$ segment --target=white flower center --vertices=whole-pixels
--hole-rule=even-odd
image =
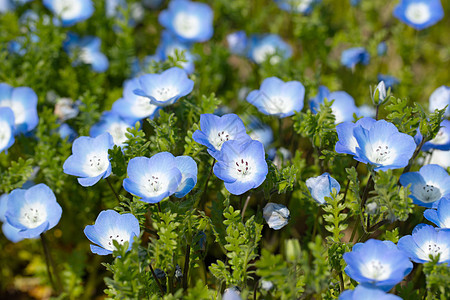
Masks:
[[[6,147],[8,143],[11,138],[12,134],[10,125],[8,122],[1,120],[0,121],[0,152]]]
[[[430,19],[431,15],[430,11],[429,6],[424,3],[411,3],[406,9],[405,15],[407,19],[413,23],[418,24],[422,24],[426,22]]]
[[[240,177],[242,179],[250,179],[252,172],[252,166],[251,161],[249,164],[249,160],[245,160],[242,158],[235,161],[235,165],[233,166],[235,170],[235,175],[236,177]]]
[[[167,177],[161,174],[152,174],[145,177],[143,183],[142,183],[144,190],[148,196],[156,196],[167,190],[168,186]]]
[[[314,0],[297,0],[296,3],[296,8],[295,6],[296,11],[300,12],[304,12],[309,8],[311,4]]]
[[[434,202],[440,199],[441,197],[441,193],[439,188],[434,186],[431,184],[427,184],[421,187],[423,188],[419,187],[418,192],[418,197],[422,202],[429,203]]]
[[[19,125],[25,122],[26,118],[26,114],[24,106],[19,102],[8,99],[5,99],[0,101],[0,107],[9,107],[13,112],[14,113],[15,125]]]
[[[442,128],[440,128],[440,129],[435,137],[430,142],[437,145],[442,145],[447,143],[449,139],[449,135],[448,135],[446,130]]]
[[[255,61],[255,62],[260,63],[264,62],[267,58],[267,57],[272,55],[276,53],[276,49],[273,45],[267,44],[265,44],[261,46],[254,49],[253,52],[253,57]],[[273,64],[272,60],[271,63],[272,64]]]
[[[178,94],[178,92],[176,89],[169,87],[162,87],[158,89],[156,89],[154,97],[159,101],[164,102],[162,101],[166,101],[170,99]]]
[[[176,14],[176,15],[173,23],[175,31],[180,35],[185,38],[193,38],[198,35],[199,32],[201,28],[201,24],[199,19],[197,17],[184,12],[180,12]]]
[[[102,246],[107,250],[114,251],[115,249],[113,242],[113,240],[115,240],[121,245],[130,240],[130,235],[128,232],[115,228],[117,229],[111,229],[108,233],[102,240]]]
[[[83,8],[82,1],[66,0],[55,0],[57,1],[53,1],[54,7],[53,7],[56,14],[60,15],[62,19],[72,19],[78,17],[82,12]]]
[[[371,162],[382,165],[387,165],[393,162],[393,161],[395,157],[395,151],[391,149],[388,145],[384,144],[379,144],[372,148],[372,145],[368,144],[366,147],[366,153]]]
[[[35,203],[26,204],[21,208],[20,215],[20,223],[26,227],[30,229],[35,228],[42,224],[43,222],[47,220],[47,212],[45,207],[43,204],[35,202]]]
[[[390,266],[382,263],[378,260],[373,260],[369,262],[362,266],[361,272],[364,277],[378,281],[382,281],[387,279],[390,277],[391,271]]]
[[[127,138],[125,134],[127,133],[127,128],[129,128],[129,125],[125,123],[114,123],[109,127],[108,132],[112,135],[114,144],[120,146],[124,144],[127,140]]]
[[[95,177],[105,172],[107,169],[109,165],[108,155],[106,152],[102,154],[97,153],[88,155],[88,159],[86,161],[84,168],[85,173],[89,175],[89,177]]]
[[[214,146],[216,150],[221,150],[223,143],[229,140],[232,140],[233,138],[230,134],[230,133],[225,130],[223,131],[218,131],[216,135],[214,134],[211,135],[209,139],[210,140],[212,145]]]
[[[335,124],[338,124],[344,121],[344,113],[341,109],[337,109],[335,105],[334,106],[334,102],[331,107],[332,113],[334,114],[335,118]]]
[[[425,243],[420,247],[422,251],[419,255],[418,255],[421,259],[429,261],[429,255],[435,256],[439,254],[440,254],[440,257],[439,262],[441,262],[449,259],[449,250],[447,246],[446,248],[446,245],[439,244],[434,241],[429,241]]]
[[[149,115],[153,114],[153,113],[157,107],[156,105],[151,104],[150,99],[146,97],[141,96],[137,96],[135,103],[132,107],[133,112],[137,115],[149,116]]]
[[[95,60],[93,54],[93,52],[89,49],[85,47],[83,47],[79,49],[79,57],[82,62],[86,64],[92,64]]]

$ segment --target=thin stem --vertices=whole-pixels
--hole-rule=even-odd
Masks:
[[[162,213],[162,211],[161,206],[159,201],[157,204],[157,205],[159,212]]]
[[[344,283],[342,271],[339,271],[339,281],[340,293],[341,293],[345,290],[345,286]]]
[[[426,142],[424,137],[422,140],[416,148],[416,149],[413,155],[409,161],[408,165],[405,167],[402,173],[403,174],[409,172],[410,169],[415,159],[420,152],[421,149],[425,142]]]
[[[159,280],[156,275],[153,269],[151,264],[149,264],[150,269],[153,276],[163,296],[164,294],[164,290],[159,281]]]
[[[187,247],[185,255],[185,262],[183,271],[182,286],[184,290],[186,290],[188,285],[188,277],[190,258],[190,244],[188,244]]]
[[[350,181],[348,178],[344,194],[343,201],[344,202],[345,202],[347,195],[347,194],[349,187]],[[359,163],[359,161],[357,161],[355,165],[355,170],[358,167]]]
[[[363,194],[363,198],[362,198],[360,207],[361,211],[362,211],[366,203],[368,197],[370,186],[373,181],[373,173],[371,173],[367,183]]]
[[[43,232],[40,235],[41,242],[43,247],[45,259],[46,261],[47,271],[49,278],[51,284],[54,291],[55,290],[59,295],[61,292],[61,284],[58,276],[57,278],[58,286],[56,286],[52,276],[51,268],[52,268],[54,273],[56,273],[56,269],[52,259],[51,256],[48,246],[47,240]]]
[[[357,230],[360,217],[358,215],[357,218],[355,221],[351,236],[349,241],[352,242],[356,234],[356,232]]]
[[[114,194],[116,198],[119,202],[120,204],[120,200],[119,196],[113,187],[109,180],[109,178],[106,178],[106,182],[107,182],[110,188]]]
[[[379,110],[380,105],[377,105],[376,107],[376,111],[375,120],[378,120]]]
[[[249,194],[248,197],[247,197],[243,208],[242,211],[241,218],[242,216],[242,221],[244,220],[244,216],[248,205],[249,203],[250,197],[251,199],[251,194]]]
[[[367,227],[367,232],[364,233],[358,240],[358,242],[365,242],[371,235],[374,232],[382,226],[388,223],[388,220],[386,219],[384,219],[373,225],[372,227],[368,228]]]
[[[206,181],[205,184],[204,190],[199,204],[199,208],[203,208],[201,207],[206,203],[206,199],[208,184],[211,176],[213,172],[213,168],[216,162],[216,160],[214,159],[212,164],[211,165],[210,171]]]

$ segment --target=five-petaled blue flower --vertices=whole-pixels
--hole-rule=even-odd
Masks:
[[[382,241],[371,239],[364,243],[358,243],[354,245],[351,252],[344,253],[343,258],[347,264],[345,271],[349,277],[363,285],[376,287],[384,291],[388,291],[403,279],[407,275],[411,272],[413,265],[405,254],[397,248],[395,244],[389,241]]]
[[[80,37],[72,33],[68,34],[68,39],[64,43],[64,48],[69,54],[73,59],[73,67],[83,63],[86,64],[91,65],[92,70],[99,73],[104,72],[108,69],[109,65],[109,61],[105,54],[101,53],[101,41],[98,37],[92,36]]]
[[[371,118],[367,117],[361,119],[354,123],[349,121],[341,123],[336,126],[336,130],[338,135],[338,141],[335,146],[335,151],[338,153],[344,153],[354,155],[356,155],[356,148],[358,147],[358,143],[353,133],[353,129],[359,126],[361,126],[366,129],[368,129],[377,121]]]
[[[250,92],[246,99],[250,103],[257,107],[259,111],[267,115],[273,115],[282,118],[292,116],[295,111],[302,111],[305,92],[304,86],[299,81],[293,81],[285,82],[276,77],[271,77],[265,79],[262,83],[260,89]]]
[[[429,112],[433,112],[437,109],[442,109],[446,107],[445,113],[444,114],[446,117],[450,117],[450,87],[448,86],[442,86],[438,88],[430,95],[429,102]]]
[[[14,144],[14,114],[12,110],[8,107],[0,107],[0,153],[7,150],[10,147]]]
[[[91,186],[98,182],[102,178],[108,177],[111,173],[111,165],[109,160],[108,151],[109,149],[113,148],[114,144],[112,136],[106,132],[94,138],[83,136],[80,137],[75,140],[72,146],[72,155],[68,157],[63,166],[64,173],[80,177],[78,181],[83,187]]]
[[[370,286],[359,285],[353,290],[346,290],[339,296],[339,300],[363,300],[361,299],[368,300],[403,300],[400,297],[395,295],[386,293],[380,289]]]
[[[110,133],[113,139],[114,144],[121,147],[125,145],[127,138],[125,134],[127,133],[127,129],[135,126],[132,120],[127,120],[122,118],[115,112],[107,111],[102,114],[100,121],[92,126],[90,130],[90,134],[92,137],[96,137],[106,132]]]
[[[313,199],[320,204],[324,204],[326,202],[325,197],[331,197],[331,194],[334,188],[338,194],[340,190],[340,184],[335,179],[330,176],[330,174],[326,172],[319,176],[310,178],[306,180],[306,185],[311,194]]]
[[[355,48],[351,48],[346,50],[342,52],[341,59],[341,64],[347,67],[348,68],[353,68],[358,64],[368,65],[370,61],[370,55],[365,48],[361,47],[357,47]]]
[[[422,30],[433,25],[439,21],[444,17],[444,11],[441,4],[440,0],[401,0],[399,4],[395,7],[393,13],[396,18],[408,25],[418,30]]]
[[[94,225],[87,225],[84,230],[85,235],[90,241],[97,245],[90,245],[90,248],[93,253],[101,255],[107,255],[112,253],[116,249],[113,242],[114,239],[121,245],[129,241],[129,247],[127,251],[131,249],[133,243],[134,237],[139,236],[140,232],[139,222],[132,213],[120,214],[113,210],[101,211],[97,218]]]
[[[440,229],[449,229],[450,231],[450,194],[441,198],[437,206],[437,210],[433,209],[428,209],[424,211],[424,217],[431,222],[432,222],[437,225]]]
[[[47,185],[43,184],[38,184],[26,190],[24,189],[14,189],[7,197],[6,221],[12,226],[19,229],[19,235],[24,238],[36,238],[42,233],[56,226],[61,218],[62,210],[61,206],[57,203],[55,195]]]
[[[94,7],[91,0],[79,0],[75,1],[71,0],[43,0],[43,4],[51,11],[57,16],[61,18],[62,24],[64,26],[71,26],[77,23],[85,20],[91,17],[94,11]]]
[[[269,59],[270,64],[274,65],[278,63],[282,60],[286,59],[292,56],[292,48],[287,42],[283,41],[281,37],[275,34],[267,34],[265,35],[254,35],[250,36],[249,41],[248,52],[247,56],[256,63],[260,64],[264,62]]]
[[[278,230],[282,228],[286,225],[288,224],[290,216],[290,212],[287,207],[281,204],[271,203],[267,203],[263,210],[263,216],[269,227],[275,230]]]

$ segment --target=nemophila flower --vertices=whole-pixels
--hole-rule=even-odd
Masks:
[[[181,173],[182,177],[180,182],[175,193],[175,197],[181,198],[191,191],[195,186],[197,182],[197,176],[198,170],[196,162],[191,157],[187,156],[176,156],[175,159],[176,166]]]
[[[335,179],[331,177],[329,173],[323,173],[322,175],[315,177],[310,178],[306,180],[306,185],[311,194],[313,199],[320,204],[326,203],[325,197],[331,197],[334,188],[338,194],[340,190],[340,185]]]
[[[64,122],[77,116],[79,112],[79,108],[78,107],[81,101],[76,101],[75,103],[72,99],[68,98],[61,98],[59,99],[58,99],[55,105],[54,114],[58,117],[59,121]]]
[[[324,86],[320,86],[318,93],[314,99],[310,99],[309,103],[312,112],[317,113],[320,108],[320,104],[323,104],[325,99],[329,101],[334,100],[331,106],[332,112],[335,116],[335,123],[338,124],[342,122],[349,121],[353,121],[353,114],[359,115],[359,111],[355,104],[353,97],[344,91],[340,91],[330,92],[328,88]]]
[[[292,47],[287,43],[281,39],[281,37],[275,34],[268,34],[264,35],[252,35],[249,40],[249,46],[248,57],[256,63],[260,64],[269,59],[270,64],[276,64],[283,60],[288,58],[292,56]]]
[[[75,1],[71,0],[43,0],[43,4],[51,11],[57,16],[61,18],[62,24],[64,26],[71,26],[77,23],[85,20],[91,17],[94,11],[93,4],[91,0],[79,0]]]
[[[86,64],[91,65],[92,70],[99,73],[104,72],[108,69],[109,65],[108,58],[101,51],[101,41],[98,37],[92,36],[87,36],[81,38],[74,34],[68,34],[68,39],[64,43],[64,47],[65,51],[69,53],[73,60],[73,65],[76,66],[80,64]]]
[[[178,187],[182,181],[183,177],[181,172],[178,168],[175,158],[171,153],[165,152],[160,152],[150,158],[144,157],[135,157],[129,161],[127,169],[128,178],[124,179],[123,186],[125,190],[134,195],[142,198],[141,200],[148,203],[156,203],[177,192]]]
[[[425,224],[418,224],[413,230],[412,235],[402,236],[398,242],[398,248],[406,254],[413,262],[420,263],[424,263],[431,260],[429,255],[435,256],[439,254],[440,256],[438,263],[450,263],[450,230],[436,230],[433,226]]]
[[[42,233],[56,226],[60,219],[61,218],[62,210],[61,206],[57,203],[55,195],[47,185],[43,184],[38,184],[26,190],[22,189],[15,189],[7,196],[7,202],[6,221],[14,227],[19,229],[19,235],[25,238],[33,238],[37,237]]]
[[[240,55],[244,56],[246,54],[248,41],[245,31],[240,30],[242,31],[237,31],[227,35],[226,40],[227,38],[228,47],[231,53],[233,54]]]
[[[431,158],[430,159],[429,164],[436,164],[444,168],[446,168],[450,167],[450,151],[433,150],[431,154]]]
[[[139,222],[132,213],[120,214],[113,210],[106,210],[99,213],[94,225],[87,225],[84,230],[84,233],[89,240],[96,245],[90,245],[90,248],[93,253],[101,255],[106,255],[111,254],[116,249],[113,242],[115,240],[122,246],[125,242],[129,242],[128,252],[131,248],[135,237],[140,235],[140,231]]]
[[[5,83],[0,83],[0,107],[8,107],[14,112],[14,119],[15,131],[19,133],[24,133],[32,130],[38,125],[37,103],[38,99],[36,94],[30,87],[20,87],[14,88]]]
[[[320,2],[320,0],[274,0],[277,4],[280,9],[290,12],[293,12],[307,14],[311,12],[313,8],[316,3]]]
[[[356,148],[358,147],[358,143],[353,133],[354,128],[360,126],[366,129],[370,128],[375,124],[376,120],[366,117],[361,119],[354,123],[352,122],[344,122],[336,126],[336,130],[338,135],[338,141],[335,146],[335,151],[338,153],[344,153],[354,155],[356,155]]]
[[[365,104],[364,104],[360,106],[359,105],[358,110],[361,116],[365,117],[374,118],[376,115],[376,108],[371,105]]]
[[[425,165],[417,172],[411,172],[405,173],[400,176],[400,184],[405,187],[411,184],[410,189],[411,193],[410,198],[412,198],[414,203],[421,206],[428,207],[436,206],[439,203],[437,202],[441,197],[450,193],[450,176],[445,169],[437,165]]]
[[[378,288],[384,291],[388,291],[403,279],[407,275],[411,272],[413,265],[405,254],[397,248],[395,244],[389,241],[382,241],[370,239],[364,243],[358,243],[354,245],[351,252],[344,253],[343,257],[347,265],[345,269],[346,274],[354,280],[365,286],[370,286]]]
[[[439,21],[444,17],[444,12],[440,0],[401,0],[399,4],[395,7],[393,12],[394,16],[404,23],[418,30],[424,29],[433,25]]]
[[[353,6],[356,6],[360,4],[361,0],[350,0],[350,4]]]
[[[303,107],[303,103],[305,92],[304,86],[299,81],[293,81],[285,82],[276,77],[269,77],[264,80],[261,85],[259,90],[254,90],[247,96],[246,100],[250,103],[257,107],[259,111],[267,115],[273,115],[282,118],[292,116],[295,111],[300,111]]]
[[[403,300],[400,297],[392,294],[389,294],[379,289],[369,286],[359,285],[353,290],[346,290],[339,296],[339,300],[362,300],[360,299],[369,300]]]
[[[366,164],[371,164],[375,171],[402,168],[407,165],[415,150],[416,146],[414,138],[406,134],[399,132],[395,125],[384,120],[378,120],[369,127],[357,126],[353,129],[353,134],[357,142],[355,159]]]
[[[428,209],[424,211],[424,217],[431,222],[432,222],[442,229],[450,229],[450,194],[441,198],[437,206],[437,210],[433,209]]]
[[[387,46],[386,42],[382,41],[384,42],[380,42],[377,46],[377,55],[380,56],[384,56],[386,54],[387,50]]]
[[[2,227],[3,234],[4,234],[7,239],[14,243],[16,243],[24,239],[19,233],[20,229],[13,226],[9,224],[6,220],[7,203],[8,201],[7,200],[8,194],[4,194],[0,196],[0,222],[3,222]]]
[[[259,142],[254,140],[246,142],[241,142],[234,140],[224,142],[222,148],[216,156],[217,162],[214,166],[213,170],[215,175],[220,179],[224,181],[226,189],[232,194],[236,195],[240,195],[253,188],[256,188],[261,185],[264,181],[268,172],[268,167],[265,159],[264,146]]]
[[[68,142],[72,142],[77,136],[77,132],[66,123],[62,123],[58,128],[57,130],[62,139],[67,139]]]
[[[222,297],[222,300],[242,300],[240,293],[238,289],[234,287],[230,287],[230,288],[225,289],[224,293]]]
[[[278,230],[282,228],[289,223],[290,213],[287,207],[283,205],[274,203],[267,203],[263,210],[263,216],[269,227],[275,230]]]
[[[109,159],[108,152],[114,145],[112,136],[108,133],[104,133],[94,138],[83,136],[80,137],[75,140],[72,146],[72,155],[68,157],[63,166],[64,173],[79,177],[78,181],[83,187],[91,186],[98,182],[101,178],[105,178],[109,176],[111,172],[111,165]]]
[[[213,11],[207,4],[198,2],[193,2],[185,0],[172,0],[169,4],[168,9],[162,11],[159,16],[159,20],[160,24],[168,29],[181,40],[188,42],[203,42],[209,40],[213,34]]]
[[[7,150],[10,147],[14,144],[14,114],[12,110],[8,107],[0,107],[0,153]]]
[[[431,149],[448,150],[450,150],[450,121],[444,119],[441,123],[440,125],[441,127],[435,137],[431,140],[424,143],[421,149],[423,151],[427,151]],[[419,130],[418,129],[416,136],[415,135],[416,143],[420,143],[421,142],[423,137]]]
[[[377,80],[379,81],[383,81],[385,84],[387,89],[388,88],[393,88],[401,82],[396,78],[396,77],[388,75],[383,74],[379,74],[377,76]]]
[[[161,35],[161,39],[156,51],[159,60],[164,61],[171,57],[175,57],[176,51],[180,52],[184,52],[184,57],[186,61],[180,63],[184,70],[189,74],[193,73],[195,67],[194,62],[195,58],[190,51],[191,47],[190,43],[183,42],[176,38],[173,34],[168,31],[163,31]]]
[[[251,139],[261,142],[266,149],[270,146],[274,139],[273,135],[273,131],[272,128],[268,125],[263,123],[257,118],[252,116],[251,121],[248,125],[249,135]]]
[[[225,142],[231,140],[236,140],[242,142],[248,141],[252,139],[247,134],[244,124],[237,114],[226,114],[221,117],[211,114],[202,114],[200,117],[200,126],[201,130],[197,130],[193,133],[192,137],[196,142],[205,146],[208,148],[207,150],[210,155],[216,158],[224,143]]]
[[[173,67],[159,74],[145,74],[139,77],[140,88],[134,90],[134,94],[149,98],[152,104],[159,106],[167,106],[176,102],[179,98],[187,95],[193,90],[194,82],[188,78],[187,73],[182,69],[175,67]]]
[[[429,112],[433,112],[437,109],[443,109],[445,106],[446,108],[444,115],[448,118],[450,115],[450,87],[448,86],[442,86],[438,88],[430,95],[429,102]]]
[[[361,64],[365,65],[369,64],[370,60],[370,55],[365,48],[361,47],[354,47],[356,48],[351,48],[346,50],[342,52],[341,57],[341,64],[347,67],[348,68],[354,68],[357,64]]]
[[[107,132],[112,136],[114,144],[121,147],[124,146],[128,138],[126,137],[127,129],[134,127],[134,122],[132,121],[121,118],[116,112],[107,111],[102,114],[100,121],[91,127],[90,134],[92,137],[96,137],[106,132]]]

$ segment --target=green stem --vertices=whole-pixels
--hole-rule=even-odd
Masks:
[[[41,242],[43,247],[45,259],[46,261],[47,271],[49,278],[51,284],[54,291],[57,291],[58,294],[61,294],[61,283],[59,278],[57,275],[56,277],[58,285],[56,286],[54,281],[52,275],[51,269],[53,269],[53,273],[56,273],[56,269],[50,253],[47,240],[43,232],[40,235]]]
[[[159,280],[156,275],[153,269],[151,264],[149,264],[149,265],[152,275],[154,278],[160,290],[162,295],[164,295],[164,290],[159,281]]]
[[[244,220],[244,216],[249,203],[250,197],[251,199],[251,194],[249,194],[248,197],[247,197],[243,208],[242,211],[241,218],[242,216],[242,221]]]
[[[114,194],[119,203],[121,202],[119,196],[113,187],[109,180],[109,178],[106,178],[106,181],[110,188]]]
[[[206,181],[205,184],[204,190],[201,197],[200,203],[198,204],[198,208],[200,208],[201,209],[206,202],[207,198],[207,190],[209,181],[211,176],[213,172],[213,168],[216,162],[216,160],[214,159],[212,164],[211,165],[210,171]]]
[[[344,203],[345,201],[347,196],[348,188],[349,190],[350,179],[348,179],[347,182],[344,194],[343,201]],[[359,164],[359,161],[357,161],[355,165],[355,171],[358,166]]]
[[[185,262],[183,271],[182,286],[184,290],[187,290],[188,282],[188,277],[190,258],[190,244],[188,244],[187,247],[185,255]]]

